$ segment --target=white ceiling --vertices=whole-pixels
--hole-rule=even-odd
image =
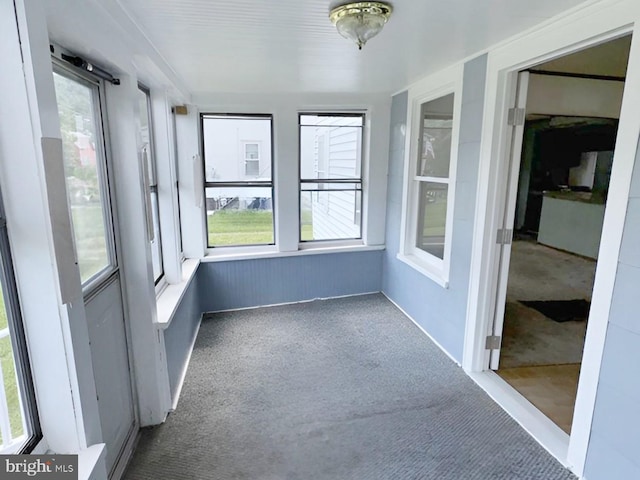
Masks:
[[[421,77],[522,31],[584,1],[572,0],[393,0],[394,13],[382,32],[359,51],[356,46],[339,35],[327,17],[330,6],[340,2],[326,0],[117,0],[192,93],[219,92],[392,92],[400,90]]]

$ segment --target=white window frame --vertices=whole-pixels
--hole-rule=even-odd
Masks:
[[[199,126],[201,157],[199,157],[202,178],[194,180],[194,189],[198,183],[202,184],[203,202],[206,206],[207,188],[220,188],[235,187],[239,188],[254,187],[270,188],[273,208],[272,224],[273,242],[262,244],[214,245],[209,244],[208,217],[206,207],[202,209],[203,222],[206,249],[207,253],[223,250],[228,254],[237,251],[246,252],[275,250],[278,241],[276,211],[275,205],[276,197],[275,162],[275,121],[273,113],[217,113],[209,111],[199,111]],[[270,147],[271,151],[270,168],[270,181],[252,178],[241,180],[242,177],[246,177],[244,164],[237,180],[228,181],[206,181],[206,154],[204,146],[204,121],[206,117],[237,119],[270,120]],[[248,140],[239,140],[242,147],[242,159],[245,160],[245,144],[259,144],[259,156],[262,152],[262,141]]]
[[[298,111],[298,142],[299,146],[298,157],[298,179],[299,185],[298,189],[299,207],[298,223],[299,249],[313,248],[314,244],[338,246],[353,245],[363,245],[364,232],[363,223],[363,205],[365,201],[365,182],[363,178],[364,163],[368,160],[365,156],[365,143],[368,139],[366,131],[369,111],[363,109],[350,111],[340,110],[320,110]],[[357,184],[359,188],[352,190],[360,193],[360,208],[358,218],[354,223],[359,226],[360,236],[353,238],[338,238],[311,240],[302,240],[301,207],[301,195],[303,191],[302,184],[307,183],[317,183],[319,188],[332,184],[341,183],[337,180],[317,176],[321,172],[316,165],[315,172],[316,178],[302,178],[301,153],[302,116],[314,116],[315,115],[362,118],[362,123],[360,133],[360,141],[358,145],[358,154],[359,160],[356,164],[357,177],[345,180],[348,183]],[[323,207],[325,212],[329,212],[329,204],[318,201]],[[325,170],[329,170],[329,160],[326,156]],[[323,147],[328,149],[328,144]],[[323,154],[328,155],[327,150]]]
[[[456,65],[424,79],[411,86],[408,92],[408,104],[405,153],[404,183],[400,246],[397,258],[445,288],[448,288],[452,241],[453,237],[453,221],[460,124],[461,122],[462,88],[463,65]],[[451,155],[448,178],[436,177],[423,177],[416,175],[421,123],[421,108],[423,104],[450,94],[454,96]],[[419,209],[419,187],[421,182],[435,182],[448,185],[444,254],[442,259],[416,247],[416,239]]]
[[[162,239],[161,210],[160,198],[158,184],[159,184],[157,172],[158,168],[155,152],[154,119],[152,102],[150,89],[140,82],[138,84],[138,90],[144,94],[146,98],[146,110],[140,113],[141,116],[146,114],[148,123],[148,129],[149,143],[141,147],[143,178],[143,182],[145,190],[145,212],[147,219],[148,240],[150,248],[152,248],[152,244],[155,240],[157,246],[160,264],[160,274],[156,279],[155,270],[153,273],[156,295],[160,294],[166,286],[167,282],[165,277],[164,254]],[[156,202],[155,209],[151,200],[153,194],[155,194]],[[156,226],[158,231],[158,239],[155,234]]]

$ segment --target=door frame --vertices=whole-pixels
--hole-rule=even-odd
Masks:
[[[503,232],[503,238],[513,236],[518,184],[525,127],[526,104],[529,85],[529,71],[520,71],[517,75],[517,82],[514,102],[514,107],[524,112],[521,121],[513,122],[510,129],[508,143],[509,147],[505,175],[505,180],[502,190],[504,197],[498,200],[502,214],[498,216],[500,227]],[[496,258],[497,264],[494,269],[495,281],[495,295],[492,324],[490,327],[491,335],[503,338],[504,317],[505,312],[512,241],[504,242],[494,245],[497,250]],[[488,363],[490,370],[498,370],[502,341],[498,347],[487,351],[489,356]]]
[[[608,199],[598,264],[581,371],[571,436],[565,449],[556,449],[553,453],[579,476],[583,474],[589,440],[610,307],[634,162],[640,133],[640,114],[633,106],[640,104],[640,89],[629,87],[640,82],[640,39],[635,27],[640,17],[640,6],[629,0],[619,2],[604,0],[572,9],[559,18],[549,22],[489,52],[487,65],[486,94],[479,172],[477,201],[463,359],[463,368],[480,382],[481,372],[486,372],[489,364],[485,341],[491,327],[496,287],[496,233],[502,220],[497,212],[503,212],[504,204],[500,205],[500,190],[506,183],[506,167],[510,152],[510,135],[507,123],[508,110],[514,103],[518,72],[532,66],[630,33],[634,34],[631,47],[611,179],[611,192]],[[519,417],[513,412],[514,417],[546,447],[544,435],[536,436],[535,429],[548,431],[530,411]],[[506,408],[513,395],[502,402],[497,393],[493,397]]]
[[[100,132],[98,132],[101,152],[104,156],[104,164],[101,168],[104,177],[101,181],[101,185],[107,193],[105,214],[109,214],[105,220],[105,226],[110,230],[107,240],[113,256],[111,260],[113,264],[110,270],[102,272],[90,279],[82,289],[82,297],[85,304],[109,286],[117,278],[120,284],[120,290],[122,305],[123,325],[127,348],[127,359],[129,367],[129,386],[131,393],[133,417],[133,423],[121,448],[116,461],[112,468],[107,472],[110,478],[120,478],[125,470],[138,437],[140,426],[139,403],[137,385],[134,364],[130,318],[128,312],[128,297],[125,284],[124,271],[121,264],[122,258],[122,240],[117,201],[116,185],[109,127],[110,123],[108,113],[107,90],[105,81],[89,72],[82,71],[68,64],[55,55],[51,55],[52,71],[62,71],[72,78],[77,76],[83,81],[97,86],[97,95],[94,99],[94,106],[99,119]],[[55,47],[56,54],[68,52],[59,46]]]

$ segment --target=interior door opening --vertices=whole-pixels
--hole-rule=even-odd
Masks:
[[[493,334],[501,337],[501,347],[492,352],[491,368],[564,431],[570,434],[604,215],[631,39],[629,35],[530,68],[524,77],[525,88],[521,88],[524,124],[513,145],[512,162],[506,204],[504,225],[508,232],[503,241]]]

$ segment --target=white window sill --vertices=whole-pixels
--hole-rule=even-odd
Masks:
[[[289,257],[322,254],[373,251],[385,250],[385,245],[368,246],[360,244],[336,245],[327,245],[314,243],[302,249],[294,251],[280,252],[273,250],[252,251],[240,252],[236,251],[227,253],[214,252],[209,251],[206,257],[201,260],[203,262],[217,262],[239,260]]]
[[[96,467],[105,461],[106,453],[106,444],[96,444],[80,451],[78,455],[78,480],[93,480],[102,478],[99,472],[96,471]]]
[[[429,278],[445,289],[448,289],[449,285],[448,278],[446,278],[442,269],[437,268],[427,263],[414,255],[407,255],[400,253],[397,254],[397,259],[408,265],[425,276]]]
[[[194,276],[200,261],[197,259],[186,259],[182,265],[182,282],[175,284],[168,284],[157,298],[157,324],[159,328],[164,329],[168,328],[177,308],[181,301],[191,281]]]

